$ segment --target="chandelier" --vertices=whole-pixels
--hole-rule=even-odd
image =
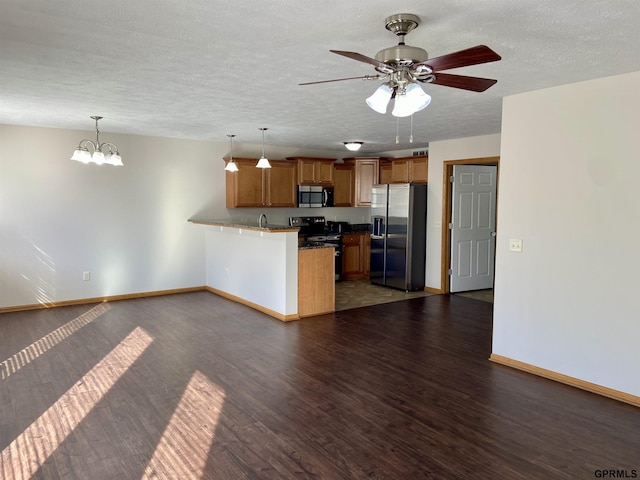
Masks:
[[[124,166],[117,147],[112,143],[107,142],[101,143],[99,139],[98,121],[104,117],[99,116],[90,116],[95,120],[96,142],[87,139],[81,140],[77,148],[70,159],[86,164],[91,163],[95,163],[99,165],[108,164],[115,166]],[[88,150],[90,146],[92,151]]]

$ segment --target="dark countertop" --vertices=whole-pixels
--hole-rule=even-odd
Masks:
[[[224,226],[234,228],[244,229],[275,233],[292,232],[299,232],[299,227],[292,227],[288,225],[280,225],[267,223],[264,227],[260,227],[257,221],[243,221],[235,219],[221,220],[217,220],[189,219],[188,221],[192,223],[197,224],[216,226]]]
[[[319,242],[303,242],[299,244],[298,249],[299,250],[315,249],[322,248],[335,248],[338,246],[337,245],[329,243]]]

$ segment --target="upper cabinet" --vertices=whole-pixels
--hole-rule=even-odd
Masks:
[[[385,159],[381,161],[380,170],[380,183],[427,183],[428,178],[427,174],[428,170],[428,156],[413,156],[403,158]]]
[[[256,169],[257,159],[233,158],[238,167],[238,172],[231,172],[225,171],[226,187],[226,208],[253,207],[296,207],[296,162],[281,160],[270,160],[271,169]]]
[[[334,207],[352,207],[354,203],[354,190],[355,186],[354,171],[354,165],[343,163],[336,163],[334,166]]]
[[[354,158],[344,158],[344,163],[348,165],[353,165],[354,171],[354,199],[352,207],[371,207],[371,201],[372,186],[379,183],[379,167],[380,157],[356,157]]]
[[[297,162],[297,170],[298,174],[297,183],[301,185],[333,185],[334,181],[333,175],[334,171],[333,165],[336,159],[307,157],[287,157],[288,160]]]

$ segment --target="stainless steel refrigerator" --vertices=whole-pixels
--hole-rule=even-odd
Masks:
[[[426,240],[426,217],[427,189],[426,185],[401,184],[382,184],[373,186],[371,214],[372,229],[371,238],[370,278],[371,283],[401,289],[407,291],[424,289],[425,280]]]

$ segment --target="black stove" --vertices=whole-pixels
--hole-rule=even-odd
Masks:
[[[300,244],[321,243],[328,243],[335,246],[335,277],[336,281],[341,280],[342,272],[342,234],[338,232],[334,232],[328,231],[325,217],[319,216],[311,217],[290,217],[289,222],[290,226],[299,227],[298,237]]]

